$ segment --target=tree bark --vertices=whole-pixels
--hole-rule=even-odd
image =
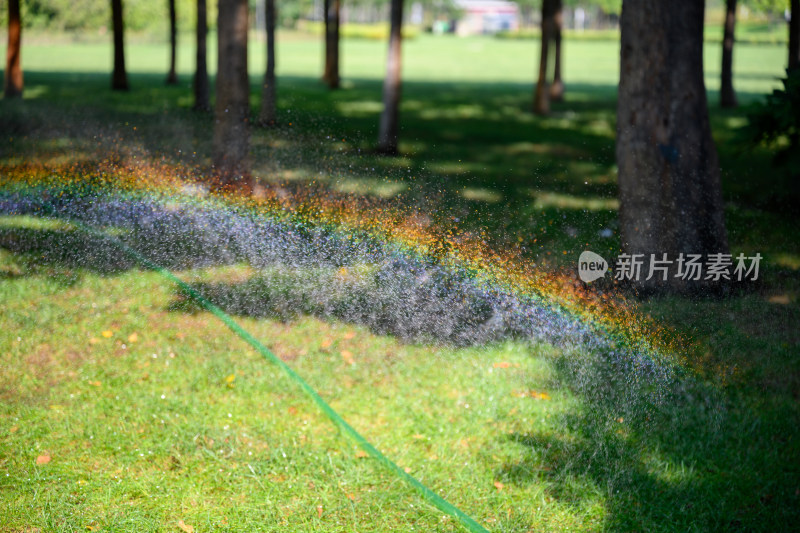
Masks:
[[[387,155],[396,155],[398,151],[398,134],[399,106],[401,94],[401,54],[402,34],[403,0],[391,0],[390,13],[390,25],[389,46],[387,62],[387,71],[383,88],[383,97],[384,109],[381,115],[379,131],[378,151]]]
[[[19,0],[9,0],[8,9],[8,41],[5,74],[4,85],[4,92],[5,98],[21,98],[23,93],[24,83],[21,65],[21,23],[20,4]]]
[[[125,64],[124,41],[123,5],[121,0],[111,0],[112,8],[112,20],[114,53],[114,64],[112,78],[112,90],[128,90],[129,88]]]
[[[260,113],[259,121],[262,126],[273,126],[276,122],[276,86],[275,63],[275,27],[276,23],[275,0],[265,0],[265,7],[266,35],[267,36],[266,51],[267,61],[264,82],[262,89],[262,103]]]
[[[792,69],[800,67],[800,0],[791,0],[791,6],[789,26],[789,38],[788,47],[789,51],[788,68]]]
[[[249,195],[252,191],[252,179],[249,172],[248,154],[249,150],[249,85],[247,67],[248,5],[247,0],[220,0],[218,6],[218,60],[216,88],[215,122],[213,140],[213,158],[215,166],[212,187],[213,192],[226,192],[237,191]]]
[[[562,41],[563,19],[563,0],[555,0],[555,13],[553,19],[554,61],[554,71],[553,82],[550,87],[549,92],[550,100],[556,102],[563,101],[565,89],[562,79]]]
[[[555,32],[555,15],[558,0],[542,0],[541,44],[540,57],[538,80],[535,89],[533,103],[533,112],[538,115],[547,115],[549,112],[549,87],[547,81],[547,77],[550,41],[552,40]]]
[[[176,71],[176,52],[177,42],[176,11],[175,0],[168,0],[170,33],[170,66],[166,82],[169,85],[176,85],[178,82]]]
[[[733,50],[735,39],[735,32],[737,0],[726,0],[726,14],[724,28],[721,74],[720,103],[721,107],[726,108],[735,108],[738,104],[732,80],[733,56]]]
[[[207,69],[207,33],[208,33],[206,0],[197,0],[196,44],[196,68],[193,85],[195,102],[193,106],[195,110],[202,111],[210,111],[209,94],[210,90]]]
[[[709,122],[702,61],[704,0],[624,0],[621,18],[621,59],[617,127],[617,153],[620,206],[621,242],[624,252],[631,254],[644,254],[644,272],[648,271],[650,254],[666,254],[675,261],[680,253],[706,254],[727,252],[728,248],[724,222],[719,166]],[[701,281],[688,281],[675,276],[677,265],[673,264],[666,282],[655,277],[648,282],[643,275],[635,285],[640,289],[684,292],[710,288]]]
[[[325,64],[323,76],[323,81],[328,85],[330,89],[336,89],[340,86],[339,63],[340,21],[340,0],[325,0],[324,4],[325,14]]]

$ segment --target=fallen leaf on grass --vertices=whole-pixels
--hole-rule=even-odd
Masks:
[[[511,365],[511,363],[507,362],[496,362],[494,363],[493,364],[493,368],[509,368]]]
[[[89,381],[88,384],[95,387],[99,387],[103,384],[99,381]]]
[[[89,343],[93,345],[98,343],[101,341],[95,337],[93,337],[89,339]]]
[[[356,332],[354,331],[349,331],[344,334],[344,339],[346,340],[350,340],[356,337]]]
[[[49,463],[51,460],[51,456],[46,454],[42,455],[41,455],[36,458],[36,464],[42,465],[45,464]]]
[[[101,334],[103,337],[108,338],[112,337],[113,333],[111,330],[106,330],[101,333]]]
[[[495,488],[499,491],[503,489],[504,488],[504,484],[503,483],[499,481],[495,481],[493,484]]]
[[[130,343],[134,343],[138,341],[138,335],[137,333],[133,333],[128,336],[128,342]]]
[[[342,350],[341,353],[342,358],[347,365],[351,365],[356,364],[354,360],[353,355],[350,351],[346,350]]]
[[[333,342],[332,338],[327,338],[322,341],[320,346],[323,350],[327,350],[328,349],[332,346]]]
[[[355,455],[359,458],[364,458],[368,457],[369,454],[366,452],[362,450],[358,450]]]
[[[12,426],[9,430],[9,433],[16,433],[14,432],[18,431],[19,427],[15,425],[16,426]]]
[[[225,379],[226,385],[230,388],[234,387],[234,382],[236,378],[235,374],[229,374]]]
[[[789,295],[785,294],[779,295],[773,295],[768,298],[768,302],[771,303],[783,305],[787,305],[791,303]]]
[[[177,524],[180,529],[186,533],[192,533],[195,531],[194,530],[193,526],[186,524],[183,520],[179,520]]]

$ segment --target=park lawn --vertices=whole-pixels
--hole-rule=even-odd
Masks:
[[[8,530],[177,530],[179,520],[201,530],[457,530],[456,526],[336,431],[299,388],[209,314],[187,305],[179,290],[159,276],[124,262],[109,270],[106,258],[120,253],[102,240],[87,237],[66,223],[19,216],[0,217],[0,300],[3,304],[0,430],[0,521]],[[580,380],[597,380],[577,388],[570,369],[582,368],[581,353],[517,342],[465,349],[403,343],[350,324],[298,317],[289,322],[240,316],[236,319],[298,371],[345,418],[394,461],[490,529],[497,531],[635,529],[678,531],[736,527],[780,530],[797,518],[796,403],[791,400],[792,382],[765,398],[759,380],[698,383],[686,376],[686,397],[637,412],[631,405],[579,392],[605,388],[601,375],[583,371]],[[255,271],[244,264],[178,273],[189,282],[233,282],[250,278]],[[774,345],[783,341],[778,328],[766,341],[773,358],[781,355]],[[767,376],[773,361],[751,361]],[[736,346],[749,347],[732,332],[725,337]]]
[[[795,238],[796,192],[769,164],[769,152],[744,144],[745,110],[716,110],[717,45],[706,47],[712,122],[720,150],[731,251],[764,254],[762,285],[716,302],[663,297],[642,303],[642,311],[696,340],[685,363],[698,381],[683,398],[631,419],[618,414],[627,407],[586,394],[570,371],[582,355],[520,342],[466,349],[402,343],[348,324],[303,317],[287,322],[237,316],[237,320],[291,364],[362,433],[399,464],[491,530],[787,530],[797,522],[800,496],[798,309],[800,242]],[[338,434],[292,384],[209,315],[182,305],[175,288],[150,271],[94,269],[90,252],[82,262],[66,261],[53,251],[54,236],[76,230],[19,216],[0,219],[0,395],[0,527],[16,530],[177,530],[179,519],[201,530],[449,530],[457,527]],[[313,181],[339,193],[372,196],[424,210],[438,225],[486,230],[487,239],[499,246],[522,242],[527,257],[548,268],[571,268],[584,247],[612,258],[619,250],[613,140],[617,42],[569,42],[566,54],[567,100],[546,120],[528,115],[536,42],[420,37],[407,43],[400,158],[374,157],[384,44],[367,41],[344,42],[344,90],[330,93],[319,84],[320,43],[291,35],[279,51],[280,127],[273,131],[253,131],[254,173],[265,182],[296,188]],[[0,163],[7,168],[30,162],[70,165],[112,158],[153,160],[203,169],[210,153],[210,118],[190,112],[190,46],[181,48],[181,87],[163,87],[166,47],[138,42],[128,47],[133,91],[118,95],[108,90],[110,51],[106,44],[32,44],[23,53],[28,101],[0,103]],[[736,54],[736,85],[745,104],[776,87],[785,53],[782,46],[740,46]],[[179,273],[187,279],[225,281],[254,275],[245,265]],[[261,51],[253,45],[253,106],[257,108]]]
[[[30,230],[39,232],[33,248],[0,256],[3,311],[0,451],[2,466],[0,523],[14,531],[35,526],[44,530],[175,530],[179,519],[201,530],[435,530],[454,530],[453,524],[338,433],[296,386],[207,313],[187,312],[175,288],[154,273],[133,270],[103,276],[87,252],[83,268],[60,259],[42,263],[42,255],[59,258],[57,231],[76,231],[66,224],[21,217],[0,218],[3,246],[14,249],[15,236]],[[560,429],[557,420],[576,401],[554,381],[550,362],[554,349],[513,344],[460,350],[403,344],[353,326],[304,318],[291,323],[242,318],[238,321],[288,362],[364,435],[408,471],[491,528],[522,531],[530,527],[597,527],[605,519],[602,490],[583,482],[574,501],[558,501],[547,490],[551,467],[527,463],[530,452],[523,440],[533,432],[548,436]],[[181,274],[196,281],[245,279],[252,270],[243,265]],[[511,471],[524,468],[525,477],[516,485]],[[86,249],[105,245],[87,238]]]

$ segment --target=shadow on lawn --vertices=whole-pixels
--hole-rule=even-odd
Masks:
[[[423,208],[449,224],[456,218],[464,231],[486,230],[487,237],[500,246],[521,243],[531,259],[543,254],[558,262],[562,252],[584,248],[616,255],[619,239],[598,236],[616,232],[616,168],[614,162],[615,86],[570,84],[566,103],[554,105],[552,117],[538,118],[528,113],[531,87],[524,83],[444,83],[409,81],[404,84],[401,142],[402,158],[381,158],[372,153],[380,107],[381,81],[355,78],[350,89],[332,92],[312,78],[282,77],[277,130],[253,130],[252,151],[255,174],[267,182],[293,182],[298,188],[310,183],[353,194],[389,196],[400,205]],[[211,115],[191,112],[191,95],[185,86],[164,87],[162,73],[131,75],[133,90],[127,93],[109,91],[107,74],[42,72],[27,72],[30,100],[13,105],[0,100],[0,122],[16,134],[13,141],[0,144],[0,158],[25,157],[35,160],[46,150],[64,159],[81,155],[89,160],[117,151],[124,157],[150,158],[194,169],[202,175],[211,163]],[[744,150],[742,134],[730,125],[744,118],[743,110],[723,111],[711,106],[712,122],[717,136],[729,213],[730,240],[735,249],[800,255],[799,241],[781,237],[793,233],[795,196],[785,194],[785,181],[771,168],[768,152]],[[259,79],[254,76],[251,105],[257,111]],[[754,101],[762,95],[740,93],[740,99]],[[763,175],[775,186],[764,186]],[[389,186],[381,186],[388,176]]]
[[[502,436],[519,445],[524,459],[505,464],[496,471],[497,477],[508,484],[541,483],[551,497],[579,509],[588,501],[602,502],[606,510],[604,528],[615,531],[789,531],[800,518],[800,448],[797,443],[798,404],[784,395],[767,398],[744,394],[739,390],[722,390],[687,375],[669,384],[670,394],[664,402],[633,407],[619,396],[595,393],[606,385],[602,372],[597,372],[592,381],[584,372],[579,384],[575,379],[576,360],[568,355],[556,361],[557,375],[576,395],[581,404],[563,415],[554,432],[518,433]]]
[[[106,239],[88,234],[57,220],[43,218],[36,223],[46,227],[25,227],[25,223],[30,221],[0,216],[0,250],[7,250],[23,263],[24,271],[11,270],[0,272],[0,276],[9,278],[41,274],[52,275],[54,279],[69,284],[76,282],[83,271],[101,275],[115,275],[129,270],[141,268],[139,264]],[[137,247],[141,253],[159,258],[160,265],[170,269],[184,269],[233,264],[238,261],[236,257],[212,246],[198,249],[190,237],[177,238],[152,232],[132,232],[120,237]]]
[[[614,254],[619,241],[599,236],[597,231],[615,229],[616,207],[604,202],[616,196],[614,160],[614,87],[569,85],[568,102],[554,106],[553,117],[538,120],[527,113],[531,92],[528,84],[405,83],[402,117],[404,159],[376,158],[369,150],[376,135],[381,82],[355,79],[353,89],[329,93],[315,79],[283,78],[280,91],[280,129],[254,132],[253,151],[265,179],[295,171],[299,187],[314,179],[332,188],[347,182],[356,193],[377,176],[387,176],[406,185],[393,195],[401,203],[423,205],[444,224],[457,217],[465,229],[485,227],[496,240],[511,241],[522,236],[532,258],[585,248]],[[605,501],[609,530],[792,530],[800,519],[800,455],[797,425],[797,342],[789,337],[797,314],[796,304],[777,321],[769,317],[787,310],[758,301],[756,315],[744,314],[735,306],[758,297],[748,297],[698,305],[679,298],[651,303],[659,320],[701,333],[714,364],[753,361],[745,377],[757,384],[729,388],[680,383],[669,403],[640,410],[593,391],[605,386],[602,371],[587,381],[576,382],[575,369],[566,358],[557,364],[559,378],[574,389],[581,406],[566,414],[564,434],[517,434],[506,437],[519,444],[526,458],[499,468],[498,476],[509,483],[546,483],[550,496],[579,506],[588,493]],[[163,74],[132,75],[133,92],[122,94],[109,92],[107,75],[26,72],[32,100],[16,111],[0,100],[1,124],[20,139],[0,145],[0,158],[35,155],[40,143],[68,155],[78,146],[90,155],[108,148],[132,149],[176,163],[204,167],[210,148],[210,116],[191,113],[187,89],[163,87]],[[718,137],[732,246],[736,249],[800,256],[795,217],[766,153],[757,152],[744,161],[737,133],[723,124],[742,113],[712,109],[712,120]],[[41,266],[56,272],[115,274],[137,266],[108,242],[69,229],[0,226],[0,247],[25,260],[25,272],[0,272],[3,277],[36,274]],[[354,311],[375,304],[363,295],[359,302],[331,299],[325,307],[308,298],[308,285],[301,279],[271,285],[266,278],[233,283],[208,283],[195,286],[233,314],[291,320],[298,312],[354,320]],[[151,236],[139,244],[171,251],[163,266],[175,269],[236,263],[237,258],[209,248],[199,259],[196,244]],[[398,333],[406,317],[386,312],[397,320],[372,323],[378,333]],[[776,322],[789,329],[765,339],[749,329]],[[344,283],[333,269],[309,273],[314,282]],[[171,305],[172,311],[193,312],[197,309],[180,295]],[[56,278],[73,283],[77,273]]]
[[[554,363],[558,380],[571,388],[578,403],[564,414],[557,433],[519,433],[501,436],[519,444],[521,459],[500,466],[495,475],[506,484],[542,483],[551,497],[575,506],[577,513],[585,502],[602,501],[606,508],[605,527],[612,530],[789,530],[800,517],[800,450],[797,445],[798,404],[786,390],[735,388],[726,389],[686,376],[667,382],[644,383],[636,373],[620,373],[612,361],[565,351]],[[424,309],[431,304],[426,287],[391,305],[378,301],[366,283],[372,272],[328,267],[290,271],[278,269],[245,280],[196,283],[192,286],[231,314],[287,320],[303,314],[362,323],[379,333],[390,333],[406,339],[435,334],[430,325],[444,315],[445,309]],[[74,282],[77,276],[63,274],[87,271],[107,276],[137,267],[110,243],[50,221],[50,225],[17,219],[0,219],[0,247],[22,259],[27,270],[19,275],[45,274]],[[174,236],[160,240],[151,233],[121,235],[130,243],[146,247],[143,253],[159,256],[167,249],[173,258],[170,268],[232,264],[238,260],[233,256],[212,260],[221,251],[210,249],[198,260],[196,247],[188,237],[177,245]],[[478,327],[469,317],[481,318],[480,309],[458,299],[441,305],[463,307],[446,311],[466,319],[445,327]],[[174,312],[197,312],[198,307],[178,291],[169,309]],[[667,391],[653,402],[653,386]],[[786,360],[778,366],[785,372],[794,372]]]

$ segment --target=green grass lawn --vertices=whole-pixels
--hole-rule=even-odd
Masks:
[[[684,364],[690,368],[663,405],[632,411],[617,399],[625,384],[610,385],[584,354],[519,341],[464,349],[402,342],[356,325],[304,316],[282,321],[237,314],[236,319],[290,364],[352,424],[397,463],[492,531],[586,530],[792,530],[800,516],[799,349],[800,242],[795,237],[797,189],[770,166],[768,151],[748,148],[741,130],[747,109],[717,110],[718,45],[706,48],[709,97],[722,168],[731,251],[764,254],[762,284],[720,300],[655,299],[642,303],[642,312],[693,340]],[[179,520],[197,530],[456,531],[458,527],[341,436],[295,386],[210,315],[186,305],[177,289],[158,275],[112,257],[117,253],[65,223],[4,215],[0,227],[0,531],[179,531]],[[374,197],[427,211],[436,226],[457,222],[466,230],[484,229],[494,246],[522,243],[528,259],[548,268],[573,268],[578,253],[586,248],[611,256],[618,252],[614,143],[618,43],[575,41],[566,44],[567,99],[545,120],[528,114],[538,44],[530,41],[420,37],[406,43],[401,157],[387,160],[373,156],[385,45],[375,41],[343,42],[344,90],[329,93],[320,83],[321,43],[284,33],[279,53],[280,128],[253,132],[252,151],[255,174],[265,182],[300,188],[312,181],[343,194]],[[26,102],[0,101],[0,169],[11,169],[30,162],[71,165],[116,157],[206,167],[210,150],[210,118],[190,112],[191,47],[183,45],[179,65],[182,87],[164,87],[167,53],[163,45],[132,43],[128,50],[133,91],[117,95],[108,90],[111,52],[107,44],[30,44],[25,46]],[[743,103],[752,103],[776,86],[785,58],[783,46],[742,46],[736,48],[735,83]],[[188,281],[230,283],[261,275],[245,264],[178,272]],[[257,107],[263,45],[252,45],[253,106]]]

